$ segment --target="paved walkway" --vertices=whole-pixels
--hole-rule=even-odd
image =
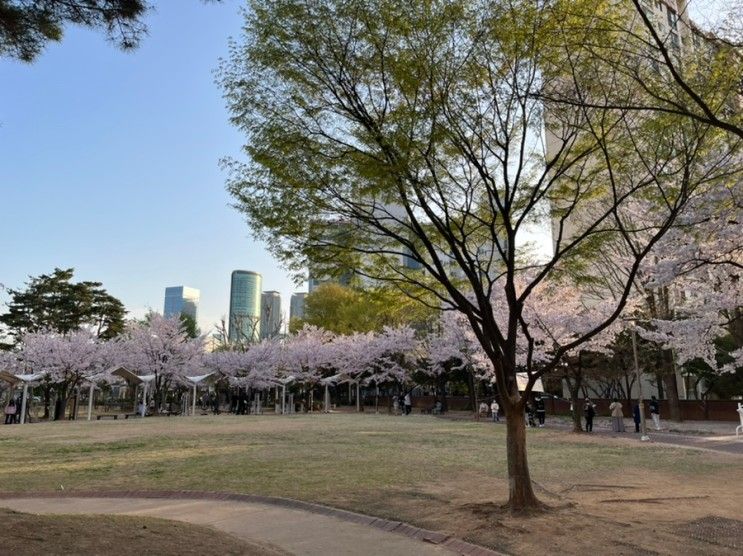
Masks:
[[[666,420],[662,421],[663,431],[654,431],[649,420],[648,433],[652,443],[670,445],[688,448],[704,449],[738,455],[743,455],[743,435],[736,437],[735,432],[736,422],[702,421],[685,421],[677,424]],[[634,433],[634,423],[630,418],[625,418],[626,433],[614,433],[611,429],[611,420],[605,417],[599,417],[594,422],[594,436],[635,439],[639,442],[639,435]],[[552,416],[548,415],[546,428],[567,431],[572,430],[572,422],[569,418],[562,416]],[[445,419],[467,421],[474,421],[472,414],[468,412],[452,413],[441,416]],[[502,416],[500,423],[494,423],[488,418],[482,418],[478,421],[486,425],[505,426],[505,420]]]
[[[193,494],[186,498],[161,493],[155,498],[122,494],[108,497],[104,494],[79,496],[29,495],[15,498],[11,493],[0,494],[0,506],[23,512],[41,514],[112,514],[150,516],[209,526],[250,542],[264,545],[276,554],[311,555],[332,555],[339,554],[357,556],[384,554],[390,556],[470,554],[474,556],[492,556],[496,553],[441,534],[429,532],[400,523],[381,520],[320,506],[326,514],[335,512],[343,517],[338,517],[289,507],[294,501],[277,499],[275,504],[218,499],[199,499]],[[375,525],[360,523],[363,518],[381,522]]]
[[[659,431],[649,430],[648,434],[651,443],[709,450],[738,455],[743,455],[743,438],[736,439],[736,435],[717,435],[709,436],[689,435]],[[631,438],[639,439],[639,435],[634,433],[614,433],[609,431],[597,433],[603,436]]]

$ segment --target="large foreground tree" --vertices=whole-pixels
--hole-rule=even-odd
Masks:
[[[524,409],[534,383],[616,324],[629,299],[634,280],[652,248],[672,226],[690,198],[718,179],[737,144],[727,144],[719,129],[670,113],[643,115],[628,110],[574,103],[555,110],[538,98],[543,89],[559,90],[562,97],[572,94],[571,73],[583,84],[593,82],[592,96],[631,91],[621,74],[591,75],[593,66],[571,56],[570,40],[559,31],[575,9],[589,9],[596,3],[572,0],[564,2],[436,0],[410,4],[384,0],[269,0],[250,4],[242,43],[233,45],[230,59],[222,67],[221,80],[235,125],[247,134],[247,162],[231,161],[230,190],[254,231],[294,270],[329,260],[419,297],[424,290],[439,308],[460,312],[492,368],[506,417],[510,509],[520,511],[543,508],[533,491],[527,460]],[[590,265],[590,255],[606,241],[623,242],[629,255],[622,261],[623,286],[611,298],[582,303],[578,294],[564,307],[564,319],[540,313],[539,297],[547,296],[556,308],[566,263]],[[516,243],[525,228],[552,221],[554,252],[548,260],[536,265]],[[526,389],[519,392],[517,372],[528,373]],[[580,303],[580,316],[570,309]]]

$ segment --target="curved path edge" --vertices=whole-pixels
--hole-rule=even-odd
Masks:
[[[71,491],[0,492],[0,499],[55,498],[117,498],[132,499],[201,500],[239,502],[259,504],[302,511],[322,515],[404,536],[443,547],[454,553],[469,556],[502,556],[502,553],[480,546],[446,534],[417,527],[401,521],[384,519],[320,504],[287,498],[260,495],[210,491],[166,490],[130,490],[108,491],[88,491],[77,490]]]

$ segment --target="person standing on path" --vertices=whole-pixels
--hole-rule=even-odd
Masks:
[[[536,410],[539,426],[540,428],[544,427],[545,423],[546,411],[545,406],[544,397],[540,395],[536,400]]]
[[[635,427],[635,433],[639,433],[640,431],[641,417],[640,412],[640,408],[639,404],[635,404],[633,408],[633,416]]]
[[[652,396],[649,404],[650,406],[650,411],[653,422],[654,422],[655,430],[661,430],[660,424],[659,403],[656,397]]]
[[[15,419],[16,411],[16,407],[14,399],[11,397],[8,403],[4,408],[5,420],[6,425],[14,423]]]
[[[411,397],[410,392],[407,392],[404,397],[404,403],[405,415],[409,415],[412,411],[412,401]]]
[[[625,432],[625,428],[623,418],[623,407],[621,403],[615,397],[609,407],[611,412],[612,422],[612,428],[613,432]]]
[[[493,422],[499,422],[499,405],[495,399],[493,399],[490,406],[492,417]]]
[[[586,422],[586,432],[592,432],[593,426],[593,421],[595,414],[595,407],[589,398],[586,398],[584,409],[584,414]]]

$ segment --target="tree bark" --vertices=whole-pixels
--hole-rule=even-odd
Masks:
[[[472,370],[468,370],[468,390],[470,403],[473,413],[477,414],[478,410],[475,389],[475,385],[474,376]]]
[[[506,418],[507,440],[507,462],[509,482],[509,500],[506,507],[515,513],[526,513],[544,510],[545,506],[538,500],[533,491],[527,459],[526,432],[526,421],[524,412],[520,404],[512,405],[508,404]]]
[[[573,432],[579,433],[583,432],[582,423],[582,415],[580,409],[579,393],[580,389],[580,384],[576,382],[575,386],[570,388],[571,402],[573,409],[571,416],[573,421]]]
[[[668,402],[669,412],[669,420],[676,422],[681,422],[682,420],[676,375],[673,363],[673,353],[669,350],[663,350],[663,366],[664,370],[663,377],[663,381]]]
[[[59,392],[56,399],[55,403],[54,412],[54,420],[64,420],[68,398],[67,399],[66,393]]]
[[[44,405],[44,409],[43,418],[45,419],[49,419],[50,415],[51,396],[52,386],[50,385],[45,385],[43,388]]]

